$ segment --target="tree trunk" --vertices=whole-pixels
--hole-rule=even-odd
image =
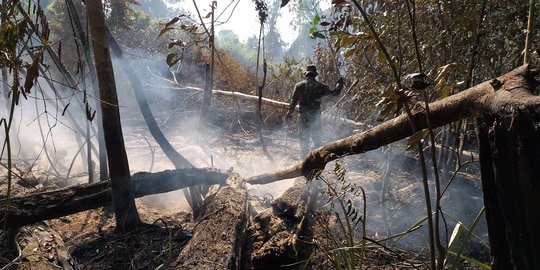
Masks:
[[[511,269],[525,270],[530,269],[540,269],[540,234],[538,230],[540,223],[540,167],[537,163],[540,158],[540,113],[537,106],[535,110],[505,110],[497,114],[485,113],[478,120],[480,144],[480,157],[482,180],[491,251],[494,270]]]
[[[436,128],[464,118],[476,116],[479,112],[490,112],[495,113],[505,106],[513,108],[538,108],[540,104],[540,97],[533,96],[529,89],[535,90],[540,71],[525,65],[495,79],[488,81],[456,94],[430,104],[430,113],[431,127]],[[350,155],[360,154],[408,137],[414,134],[406,115],[401,115],[363,132],[327,144],[313,151],[301,162],[282,169],[251,177],[245,180],[251,184],[264,184],[300,176],[311,177],[318,171],[323,170],[328,162]],[[427,128],[426,113],[421,109],[412,113],[412,119],[419,130]]]
[[[202,220],[196,226],[191,239],[181,252],[177,258],[173,269],[191,270],[208,269],[217,269],[221,270],[234,269],[244,269],[241,264],[242,262],[242,253],[246,239],[248,222],[248,211],[249,202],[247,196],[247,191],[241,183],[242,179],[237,174],[230,174],[227,180],[227,185],[220,186],[216,192],[208,196],[205,201],[205,206]]]
[[[99,90],[96,86],[95,82],[97,81],[96,76],[96,71],[91,58],[90,51],[90,46],[85,32],[79,16],[75,7],[73,0],[66,0],[66,5],[72,17],[74,25],[76,30],[74,34],[79,38],[83,46],[86,63],[89,69],[90,76],[93,83],[93,92],[96,97],[99,97]],[[95,103],[98,105],[96,109],[98,117],[96,118],[97,124],[97,136],[99,155],[100,181],[105,181],[109,178],[108,172],[106,151],[102,121],[101,113],[102,115],[101,109],[98,102]]]
[[[481,169],[487,220],[493,258],[493,269],[540,269],[540,215],[539,179],[540,167],[535,164],[540,158],[540,97],[532,95],[540,81],[540,70],[525,65],[493,80],[486,82],[444,99],[430,104],[431,127],[435,128],[462,119],[480,114]],[[406,115],[402,115],[364,132],[328,144],[311,152],[304,161],[284,169],[252,177],[246,180],[249,184],[263,184],[302,175],[310,179],[317,172],[324,169],[327,163],[348,155],[359,154],[407,137],[413,134]],[[427,128],[426,115],[422,110],[412,114],[412,119],[419,129]]]
[[[68,187],[61,189],[13,197],[9,199],[4,198],[0,199],[0,205],[2,205],[2,212],[7,211],[7,219],[6,223],[9,228],[14,228],[40,221],[61,217],[79,212],[110,205],[112,200],[111,188],[108,182],[98,182],[93,184],[85,184]],[[228,175],[217,170],[213,169],[200,169],[193,168],[186,169],[166,171],[155,173],[149,173],[143,172],[137,173],[132,176],[134,197],[142,197],[148,195],[163,193],[197,185],[203,183],[211,185],[225,183]],[[4,224],[3,215],[0,224]]]
[[[142,224],[135,205],[127,156],[125,150],[122,131],[113,69],[108,46],[107,31],[105,24],[103,9],[101,1],[87,1],[86,4],[87,13],[94,54],[94,58],[97,74],[100,92],[103,126],[108,157],[111,183],[116,223],[116,230],[124,232],[132,231]]]
[[[176,169],[194,167],[185,157],[175,150],[163,133],[157,123],[150,107],[146,96],[141,86],[142,83],[136,73],[131,66],[131,63],[124,56],[123,52],[109,30],[108,32],[109,40],[113,54],[126,62],[121,65],[130,80],[136,99],[138,105],[147,126],[151,134],[170,161],[172,162]],[[198,186],[183,190],[187,201],[192,209],[194,217],[198,217],[201,211],[204,196],[207,191],[207,187]]]

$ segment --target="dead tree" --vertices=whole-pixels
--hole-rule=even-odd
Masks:
[[[55,190],[30,194],[28,195],[0,199],[0,204],[3,214],[0,222],[10,228],[15,228],[41,221],[61,217],[79,212],[110,205],[112,201],[112,194],[109,182],[97,182],[99,183],[77,185]],[[203,169],[189,168],[191,169],[171,170],[155,173],[140,172],[132,176],[134,198],[141,197],[148,195],[163,193],[197,185],[201,183],[210,185],[225,183],[228,175],[217,170],[213,169]]]
[[[121,66],[130,80],[136,99],[146,124],[150,132],[155,140],[176,169],[195,167],[172,146],[161,130],[153,114],[145,94],[142,88],[142,83],[128,59],[124,57],[124,53],[114,38],[109,30],[107,30],[110,45],[115,57],[127,62],[121,65]],[[194,217],[198,217],[201,211],[203,197],[207,190],[204,190],[202,185],[183,190],[187,201],[192,209]]]
[[[97,1],[88,1],[86,5],[89,26],[89,33],[93,37],[92,44],[100,94],[102,114],[103,126],[108,157],[109,171],[113,197],[113,207],[114,209],[117,229],[123,232],[128,232],[133,230],[142,224],[135,205],[133,193],[131,186],[131,178],[127,156],[124,145],[118,105],[114,75],[107,38],[103,7],[101,2]]]
[[[480,151],[482,179],[490,241],[492,247],[493,269],[540,269],[540,232],[536,229],[540,223],[538,215],[540,200],[537,195],[540,190],[538,183],[540,172],[540,167],[532,164],[540,157],[539,127],[540,123],[540,97],[532,95],[540,81],[540,70],[535,67],[524,65],[506,74],[429,105],[432,128],[439,127],[467,117],[478,117],[480,129]],[[311,178],[316,172],[324,169],[327,163],[345,156],[359,154],[369,151],[413,135],[413,131],[406,115],[402,115],[363,132],[325,145],[313,151],[301,162],[284,169],[249,178],[247,182],[253,184],[263,184],[300,176]],[[412,120],[420,130],[428,127],[425,111],[421,109],[412,113]]]
[[[248,225],[248,210],[249,202],[247,198],[247,192],[239,175],[235,174],[229,174],[227,181],[227,185],[222,185],[213,193],[205,199],[205,205],[201,220],[196,226],[194,230],[193,235],[188,244],[182,250],[177,258],[173,269],[180,269],[184,270],[191,269],[218,269],[222,270],[229,269],[244,269],[242,266],[242,253],[246,236],[246,232]]]

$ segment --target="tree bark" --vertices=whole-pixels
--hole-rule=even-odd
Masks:
[[[41,221],[60,217],[88,210],[110,205],[112,201],[111,185],[107,182],[97,182],[99,183],[77,185],[61,189],[13,197],[9,199],[0,199],[0,205],[2,205],[2,211],[7,211],[7,227],[14,228]],[[133,185],[134,197],[142,197],[148,195],[163,193],[172,191],[204,183],[209,185],[225,183],[228,175],[217,170],[213,169],[202,169],[190,168],[192,169],[171,170],[155,173],[140,172],[132,175]],[[0,223],[4,224],[3,218]]]
[[[113,197],[113,204],[116,222],[116,230],[124,232],[132,231],[142,224],[135,205],[127,156],[125,149],[119,113],[114,74],[108,45],[107,32],[105,24],[103,8],[101,1],[87,1],[86,6],[90,32],[90,36],[92,36],[92,43],[100,93],[103,127],[105,138],[105,142],[108,155],[110,179]]]
[[[187,245],[181,252],[175,262],[174,269],[180,269],[184,270],[191,269],[195,270],[202,269],[218,269],[222,270],[231,269],[244,269],[241,264],[242,252],[246,238],[246,232],[248,224],[248,210],[249,202],[247,198],[247,190],[239,182],[244,180],[235,174],[231,174],[227,181],[228,185],[222,186],[213,194],[208,196],[205,201],[205,205],[202,219],[197,225],[193,232],[193,236]]]
[[[121,65],[130,80],[136,99],[138,105],[140,109],[146,124],[151,134],[170,161],[172,162],[176,169],[194,167],[185,157],[175,150],[163,133],[157,123],[150,107],[146,96],[141,86],[142,84],[141,80],[140,80],[128,59],[124,58],[124,54],[119,45],[109,31],[108,32],[111,48],[115,56],[127,62]],[[201,211],[203,200],[207,187],[204,190],[201,185],[198,187],[193,187],[183,191],[186,199],[192,209],[194,217],[198,217]]]
[[[464,118],[476,116],[480,112],[490,112],[495,113],[502,107],[522,108],[531,108],[537,110],[540,106],[540,97],[531,95],[531,91],[535,89],[539,72],[535,69],[531,69],[527,64],[493,80],[488,81],[444,99],[430,104],[430,113],[431,127],[436,128]],[[413,135],[412,129],[406,115],[401,115],[364,132],[327,144],[313,151],[301,162],[284,169],[278,170],[246,179],[247,183],[254,184],[264,184],[300,176],[311,178],[315,172],[323,170],[327,163],[345,156],[359,154],[369,151]],[[421,107],[412,113],[412,119],[419,130],[427,127],[426,114]]]
[[[480,144],[480,158],[483,189],[491,252],[493,260],[492,265],[494,270],[511,269],[540,269],[540,234],[537,230],[540,226],[540,195],[540,167],[537,163],[540,158],[540,112],[537,107],[528,110],[509,108],[504,108],[497,113],[486,113],[481,115],[478,120]]]
[[[253,223],[252,228],[254,232],[251,259],[253,269],[279,269],[284,265],[295,263],[303,260],[310,256],[313,246],[308,243],[311,241],[304,241],[306,238],[311,240],[312,234],[307,226],[310,213],[311,205],[318,191],[318,187],[311,185],[312,188],[302,180],[298,180],[295,185],[287,190],[278,198],[272,204],[272,208],[262,212],[255,217]]]

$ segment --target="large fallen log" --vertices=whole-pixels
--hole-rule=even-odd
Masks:
[[[61,189],[13,197],[8,199],[4,198],[0,200],[0,208],[1,214],[0,224],[6,223],[8,227],[18,227],[44,220],[56,218],[79,212],[110,205],[112,201],[112,196],[109,182],[100,182],[92,184],[84,184],[68,187]],[[170,170],[156,173],[149,173],[145,172],[135,173],[132,177],[133,188],[135,197],[142,197],[147,195],[163,193],[197,185],[204,184],[212,185],[225,183],[227,179],[228,175],[215,169],[203,169],[192,168],[188,169]]]
[[[293,264],[303,260],[309,256],[312,249],[311,243],[310,231],[306,224],[309,217],[309,210],[318,189],[315,185],[307,185],[305,181],[299,180],[281,196],[272,203],[272,208],[265,210],[255,217],[252,228],[254,232],[251,255],[251,261],[253,269],[282,269],[283,265]]]
[[[230,174],[227,184],[219,187],[217,191],[206,198],[204,204],[205,206],[202,220],[196,226],[193,232],[193,236],[189,242],[180,253],[175,263],[175,269],[189,270],[212,269],[243,269],[241,260],[248,222],[248,215],[247,208],[249,204],[247,197],[247,191],[242,184],[239,176],[235,174]]]
[[[531,93],[538,84],[539,69],[531,69],[527,64],[495,79],[482,83],[459,93],[429,104],[430,114],[430,123],[432,128],[439,127],[467,117],[474,117],[480,112],[496,112],[502,108],[509,108],[536,111],[540,110],[540,97],[535,96]],[[345,156],[359,154],[378,148],[408,137],[414,133],[407,115],[403,115],[387,121],[371,129],[325,145],[313,151],[301,162],[282,169],[245,179],[248,184],[264,184],[286,179],[303,176],[310,178],[316,172],[324,169],[327,163]],[[428,127],[426,111],[422,108],[412,113],[412,119],[419,131]]]

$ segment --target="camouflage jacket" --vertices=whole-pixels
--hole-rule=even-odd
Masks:
[[[314,77],[309,77],[304,80],[296,84],[290,103],[288,114],[290,116],[293,112],[297,104],[299,104],[299,110],[300,114],[312,113],[320,111],[321,103],[321,98],[326,95],[332,95],[336,96],[340,94],[344,84],[338,83],[334,89],[330,89],[328,85],[317,81]]]

